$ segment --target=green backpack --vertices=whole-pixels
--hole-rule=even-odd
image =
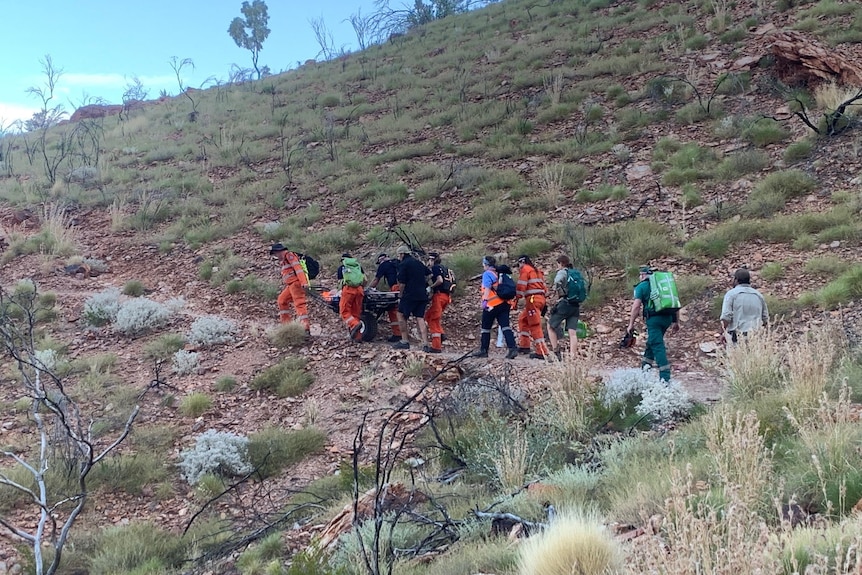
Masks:
[[[569,304],[579,304],[585,301],[588,295],[588,290],[586,282],[583,276],[579,270],[570,267],[567,271],[567,289],[566,298]]]
[[[649,275],[650,297],[647,308],[650,313],[658,315],[668,315],[677,312],[681,307],[678,291],[673,274],[666,271],[655,271]]]
[[[357,259],[352,257],[350,258],[344,258],[342,261],[343,268],[342,273],[342,278],[345,285],[353,287],[361,286],[365,280],[365,276]]]

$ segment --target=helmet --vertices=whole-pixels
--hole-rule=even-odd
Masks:
[[[287,248],[281,243],[276,243],[271,246],[270,253],[269,251],[270,255],[274,255],[276,253],[284,251],[287,251]]]

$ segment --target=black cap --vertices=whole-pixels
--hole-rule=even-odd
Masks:
[[[440,257],[438,252],[430,252],[426,255],[430,258],[438,259]]]
[[[382,258],[384,258],[388,257],[386,253],[380,253],[377,257],[378,260]]]
[[[346,252],[341,255],[342,258],[348,258],[352,257],[350,253],[349,253]]]
[[[278,252],[287,251],[287,248],[281,243],[276,243],[272,245],[269,253],[272,255]]]

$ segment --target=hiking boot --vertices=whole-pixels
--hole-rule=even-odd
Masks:
[[[505,359],[512,359],[516,358],[519,354],[519,352],[517,348],[511,348],[505,357],[507,358]]]
[[[534,359],[539,359],[543,360],[546,359],[546,356],[542,354],[536,353],[530,353],[529,358]]]
[[[349,333],[350,339],[356,339],[357,334],[364,333],[365,329],[365,324],[361,321],[355,325],[350,329]]]
[[[527,347],[518,347],[517,350],[520,354],[528,354],[531,352],[531,348]]]
[[[431,347],[427,345],[423,347],[423,352],[435,354],[439,354],[442,353],[442,350]]]
[[[394,344],[392,347],[395,349],[408,349],[411,347],[410,346],[409,342],[406,342],[402,340],[398,341],[400,342]]]
[[[562,352],[559,350],[557,350],[553,352],[557,359],[557,360],[562,360]]]
[[[473,357],[482,358],[487,358],[488,356],[488,350],[486,349],[481,349],[479,350],[473,354]]]
[[[393,343],[401,341],[401,336],[397,335],[391,335],[387,340],[388,342]]]

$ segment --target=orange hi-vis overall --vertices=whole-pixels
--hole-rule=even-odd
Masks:
[[[286,287],[278,296],[277,301],[280,322],[285,323],[294,320],[294,315],[290,308],[292,304],[295,314],[295,319],[299,322],[308,330],[309,326],[307,303],[305,288],[309,285],[309,281],[298,257],[294,252],[284,251],[281,260],[281,274]]]
[[[431,339],[431,348],[434,349],[442,350],[442,337],[443,333],[442,320],[443,313],[451,301],[451,297],[449,293],[443,292],[434,292],[431,299],[430,305],[427,311],[424,318],[427,324]]]
[[[364,290],[362,286],[352,286],[344,285],[341,290],[341,298],[339,304],[339,312],[349,331],[360,323],[364,296]],[[356,339],[361,339],[361,335]]]
[[[541,310],[545,306],[547,289],[543,276],[534,266],[523,262],[520,267],[516,290],[516,299],[524,298],[525,306],[518,318],[518,347],[526,349],[531,347],[531,343],[535,343],[535,353],[544,356],[548,354],[548,349],[546,345],[541,323]]]
[[[389,321],[389,325],[393,336],[398,336],[400,339],[401,333],[400,325],[398,319],[397,304],[396,304],[387,309],[387,313]],[[391,292],[398,292],[401,286],[397,283],[389,287]]]

